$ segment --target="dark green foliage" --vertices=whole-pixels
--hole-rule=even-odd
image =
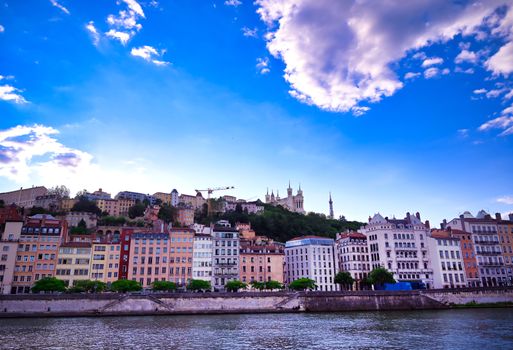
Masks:
[[[251,226],[258,235],[263,235],[279,241],[284,242],[298,236],[311,235],[315,235],[335,238],[336,233],[348,230],[358,230],[363,224],[356,221],[333,220],[327,219],[323,214],[309,213],[306,215],[291,212],[280,206],[274,206],[266,204],[262,204],[265,208],[265,212],[258,214],[248,214],[243,211],[236,211],[215,215],[211,218],[206,217],[206,210],[197,211],[196,216],[196,222],[208,225],[212,221],[217,221],[223,219],[230,221],[233,226],[236,222],[247,223],[251,223]]]
[[[80,197],[76,203],[74,205],[71,210],[73,212],[88,212],[96,214],[99,216],[101,214],[101,210],[98,207],[94,201],[90,201],[86,198],[84,197]]]
[[[100,293],[106,290],[107,285],[104,282],[91,280],[84,280],[80,281],[76,281],[74,285],[66,290],[71,293],[79,293],[83,292],[94,293]]]
[[[114,282],[113,282],[110,289],[115,292],[126,293],[124,292],[140,291],[142,288],[141,284],[135,281],[129,280],[119,280]]]
[[[225,289],[230,292],[236,292],[241,289],[245,289],[247,286],[246,284],[238,280],[231,280],[233,281],[228,281],[225,285]]]
[[[350,288],[353,284],[354,280],[350,273],[345,271],[341,271],[343,272],[340,272],[335,275],[334,282],[341,285],[342,289],[346,289]]]
[[[131,219],[132,219],[143,216],[147,206],[146,204],[139,202],[137,202],[134,206],[130,207],[129,210],[128,214]]]
[[[390,283],[392,284],[397,282],[393,279],[393,274],[386,269],[382,267],[380,267],[372,270],[369,274],[368,278],[368,282],[376,286],[381,286],[385,284],[386,283]]]
[[[86,228],[80,227],[76,226],[78,227],[72,227],[69,229],[69,233],[72,234],[79,234],[81,235],[88,234],[88,230]]]
[[[163,204],[160,209],[158,214],[158,218],[162,220],[166,223],[171,223],[176,221],[177,214],[177,210],[175,207],[165,204]]]
[[[193,279],[189,281],[187,285],[187,290],[194,291],[207,291],[211,290],[211,286],[210,282],[203,280]]]
[[[64,281],[58,279],[54,277],[47,277],[39,280],[35,282],[34,286],[32,288],[32,292],[34,293],[45,292],[64,292],[66,289]]]
[[[266,287],[266,286],[264,282],[262,282],[254,281],[250,283],[253,288],[261,291],[267,288]]]
[[[265,282],[265,289],[269,290],[282,289],[284,288],[283,284],[277,281],[271,280],[272,281]]]
[[[168,281],[154,281],[152,285],[152,290],[155,291],[173,291],[177,289],[177,287],[176,283]]]
[[[311,290],[315,289],[316,287],[315,281],[311,279],[307,278],[300,278],[298,279],[293,281],[289,284],[289,288],[293,290],[299,291],[303,291],[308,289]]]
[[[121,217],[109,216],[104,216],[98,220],[98,226],[123,226],[126,222],[127,224],[127,220],[125,217],[119,216]]]

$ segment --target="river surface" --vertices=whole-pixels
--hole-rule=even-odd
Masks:
[[[316,313],[300,314],[254,314],[232,315],[186,316],[107,317],[14,319],[0,319],[0,349],[224,349],[416,349],[513,349],[513,308],[507,309],[481,309],[393,312]]]

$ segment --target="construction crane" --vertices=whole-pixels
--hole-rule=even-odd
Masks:
[[[211,194],[216,191],[221,191],[226,190],[233,189],[236,187],[232,186],[228,186],[224,187],[208,188],[207,189],[201,190],[194,190],[198,193],[205,192],[207,192],[207,209],[208,207],[207,215],[210,216],[211,214]]]

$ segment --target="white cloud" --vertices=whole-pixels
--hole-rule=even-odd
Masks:
[[[86,29],[90,34],[93,40],[93,43],[95,46],[98,45],[100,37],[99,33],[96,28],[93,21],[90,21],[85,27]]]
[[[107,23],[112,26],[119,28],[128,29],[133,29],[140,30],[143,26],[137,22],[137,14],[132,11],[128,11],[122,10],[118,12],[118,16],[112,15],[112,14],[107,17]]]
[[[257,62],[256,67],[259,71],[262,74],[266,74],[270,72],[269,65],[269,61],[268,57],[263,57],[265,58],[257,58]]]
[[[467,138],[469,135],[469,130],[467,129],[461,129],[457,130],[457,131],[460,137],[465,138]]]
[[[242,2],[238,0],[227,0],[223,3],[228,6],[232,6],[237,7],[242,4]]]
[[[51,176],[59,176],[61,172],[72,173],[76,174],[88,166],[92,160],[92,156],[85,152],[67,147],[62,144],[53,136],[59,133],[55,128],[40,125],[35,125],[31,126],[18,126],[5,130],[0,130],[0,175],[17,182],[25,182],[30,176],[32,172],[40,172],[47,173]]]
[[[513,197],[511,196],[504,196],[496,199],[497,202],[509,205],[513,205]]]
[[[424,76],[426,79],[430,79],[437,76],[440,72],[440,70],[439,69],[435,67],[433,67],[426,69],[424,72]]]
[[[447,68],[445,68],[442,70],[442,74],[445,75],[449,74],[450,72],[451,71]]]
[[[475,63],[477,63],[478,59],[478,55],[474,52],[464,49],[457,55],[455,59],[455,63],[460,64],[464,62]]]
[[[456,66],[454,70],[455,72],[469,74],[473,74],[475,72],[473,68],[462,69],[461,67],[457,66]]]
[[[63,6],[55,0],[50,0],[50,1],[53,6],[58,8],[65,13],[69,15],[70,13],[68,9]]]
[[[132,56],[140,57],[147,61],[159,66],[169,65],[169,62],[158,59],[166,52],[163,50],[159,52],[156,48],[146,45],[138,48],[132,48],[131,53]]]
[[[478,129],[480,131],[487,131],[493,129],[501,129],[502,131],[498,136],[507,136],[513,134],[513,105],[508,107],[502,111],[502,115],[498,117],[488,121],[481,125]]]
[[[417,72],[407,72],[404,77],[404,79],[408,80],[409,79],[413,79],[420,76],[421,74]]]
[[[137,1],[133,0],[123,0],[127,5],[129,9],[138,15],[144,18],[145,18],[145,15],[141,6]]]
[[[513,42],[509,42],[500,48],[498,52],[488,59],[485,63],[486,68],[491,71],[496,75],[502,74],[506,76],[513,72]]]
[[[9,101],[13,102],[17,104],[24,104],[29,102],[20,94],[21,90],[13,86],[6,84],[2,85],[0,85],[0,100]],[[3,80],[3,76],[0,80]]]
[[[487,92],[486,95],[487,98],[496,98],[498,97],[507,91],[508,90],[504,88],[502,89],[493,89]]]
[[[291,87],[291,95],[303,102],[331,111],[348,111],[363,101],[376,102],[394,93],[403,86],[391,66],[410,54],[438,42],[444,42],[454,38],[457,34],[469,35],[477,32],[485,17],[489,16],[498,6],[508,4],[508,0],[498,0],[459,2],[442,0],[420,1],[407,1],[395,0],[375,2],[370,7],[368,1],[296,0],[256,0],[257,10],[262,20],[268,24],[267,47],[270,53],[285,63],[285,78]]]
[[[107,35],[106,36],[119,40],[124,46],[130,40],[131,36],[131,34],[129,33],[117,31],[113,29],[110,29],[109,31],[105,33]]]
[[[4,32],[5,30],[4,26],[0,25],[0,33]]]
[[[422,66],[423,68],[430,67],[430,66],[442,64],[444,61],[442,58],[438,57],[431,57],[433,58],[428,58],[423,61]]]
[[[511,90],[504,96],[505,101],[506,100],[513,98],[513,89],[509,89]]]
[[[240,30],[242,30],[244,36],[247,37],[257,37],[257,28],[255,28],[251,29],[247,27],[244,27]]]
[[[427,56],[426,55],[424,52],[419,52],[415,53],[412,57],[414,59],[422,60],[426,59]]]
[[[487,92],[487,90],[483,88],[479,89],[477,89],[472,92],[475,94],[486,94]]]

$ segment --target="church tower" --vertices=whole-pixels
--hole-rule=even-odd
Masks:
[[[330,191],[329,198],[329,209],[330,213],[329,215],[329,219],[334,219],[333,200],[332,202],[331,192]]]
[[[265,203],[270,203],[270,196],[268,192],[268,188],[267,187],[267,192],[265,196]]]

